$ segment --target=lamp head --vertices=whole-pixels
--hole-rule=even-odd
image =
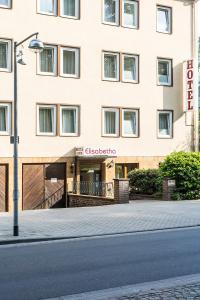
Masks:
[[[36,53],[39,53],[43,51],[44,47],[44,46],[43,42],[37,39],[37,38],[32,40],[31,40],[28,47],[29,49]]]

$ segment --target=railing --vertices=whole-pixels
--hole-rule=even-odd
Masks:
[[[82,181],[80,182],[73,182],[72,184],[72,188],[68,190],[70,191],[71,189],[72,193],[77,194],[87,195],[96,196],[109,197],[113,197],[114,195],[114,187],[112,182],[107,183],[105,182],[98,182]]]
[[[57,202],[61,200],[64,194],[64,187],[59,188],[55,193],[54,193],[47,198],[41,203],[34,207],[34,209],[47,209],[53,207]]]

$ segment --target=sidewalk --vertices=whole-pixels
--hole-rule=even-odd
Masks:
[[[76,295],[66,296],[50,299],[48,300],[200,300],[200,274],[185,276],[163,280],[153,282],[138,284],[132,286],[128,286],[99,291],[90,292]]]
[[[81,237],[98,235],[124,233],[132,232],[178,228],[193,226],[200,226],[200,200],[178,202],[148,201],[133,201],[129,204],[98,207],[82,208],[75,208],[48,210],[27,211],[21,212],[19,217],[20,223],[20,237],[18,238],[12,236],[13,217],[12,214],[4,213],[0,213],[0,243],[7,241],[14,241],[18,239],[43,239],[60,238]]]

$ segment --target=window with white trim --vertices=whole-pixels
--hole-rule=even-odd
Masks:
[[[118,137],[119,135],[119,109],[115,108],[103,108],[103,126],[102,130],[103,136]]]
[[[38,105],[37,108],[37,134],[40,135],[50,135],[48,136],[56,135],[56,105]]]
[[[123,0],[122,5],[122,24],[124,27],[133,28],[138,28],[138,20],[139,8],[138,1],[130,0]]]
[[[11,131],[11,104],[5,103],[0,103],[0,135],[10,135]]]
[[[37,0],[37,11],[40,13],[50,15],[57,15],[57,0]]]
[[[103,22],[107,24],[114,25],[119,25],[119,0],[103,0]]]
[[[11,71],[11,41],[2,39],[0,39],[0,71],[12,72]]]
[[[125,137],[138,137],[138,131],[139,133],[138,126],[138,110],[126,109],[122,109],[122,136]]]
[[[172,138],[173,128],[173,118],[172,111],[158,111],[158,137],[161,138]]]
[[[62,17],[66,17],[76,19],[78,19],[80,15],[80,5],[79,1],[81,0],[60,0],[60,14]]]
[[[0,0],[0,7],[5,8],[11,8],[11,0]]]
[[[161,33],[166,33],[170,34],[172,31],[172,9],[168,7],[161,6],[157,6],[157,31]]]
[[[79,54],[80,50],[77,48],[72,48],[62,47],[60,48],[61,54],[61,58],[60,63],[61,61],[61,66],[60,71],[61,69],[61,75],[67,77],[79,77],[79,68],[80,70],[79,62],[80,64]]]
[[[105,52],[103,52],[103,79],[106,80],[115,81],[119,81],[119,53]]]
[[[60,135],[63,136],[77,136],[78,134],[78,127],[79,111],[78,107],[68,106],[61,106],[60,109]]]
[[[139,60],[137,55],[123,54],[122,55],[122,64],[123,66],[122,71],[123,69],[122,77],[122,81],[127,82],[138,83],[139,73],[139,69],[138,71],[139,65]]]
[[[56,46],[48,45],[44,45],[44,49],[41,53],[37,54],[39,55],[38,64],[38,72],[39,74],[48,75],[57,75],[57,48]]]
[[[169,86],[173,85],[172,84],[172,60],[170,59],[158,58],[157,61],[157,74],[158,72],[157,79],[158,85]]]

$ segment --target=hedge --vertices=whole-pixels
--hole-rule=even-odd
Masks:
[[[168,177],[176,180],[176,189],[174,195],[174,199],[199,199],[200,197],[200,153],[192,152],[175,152],[170,154],[160,166],[160,171],[163,177]]]
[[[160,175],[160,171],[157,169],[146,169],[148,170],[142,169],[135,169],[129,173],[128,176],[130,180],[130,185],[131,191],[132,193],[141,194],[145,194],[152,195],[161,191],[162,181],[162,179]]]

